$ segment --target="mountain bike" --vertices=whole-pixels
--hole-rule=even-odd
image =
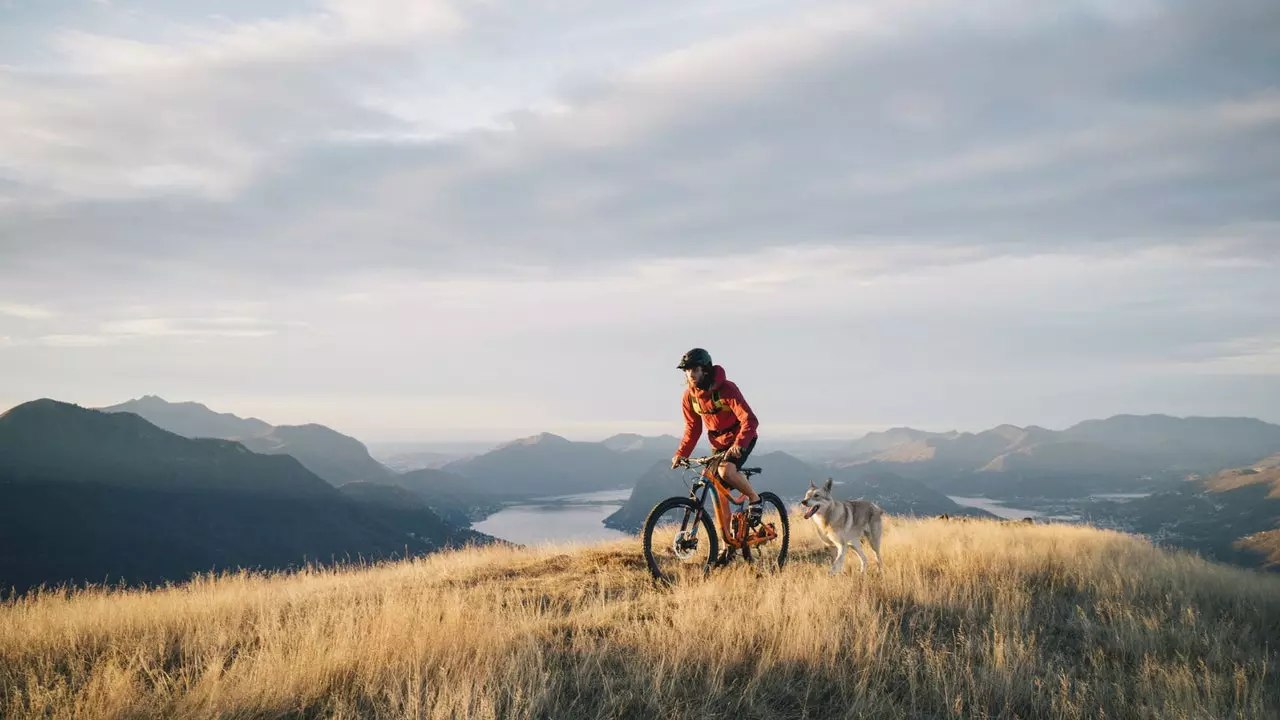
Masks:
[[[680,466],[698,471],[697,479],[692,482],[689,495],[670,497],[656,504],[645,521],[643,532],[643,549],[648,568],[656,581],[676,584],[706,575],[713,566],[726,566],[739,551],[745,561],[766,572],[780,569],[786,561],[789,545],[789,517],[782,500],[772,492],[758,492],[765,507],[760,523],[749,527],[746,514],[747,497],[728,488],[718,476],[717,468],[726,455],[722,452],[703,457],[688,458]],[[707,494],[712,491],[718,536],[706,504]],[[762,473],[761,468],[742,468],[741,472],[748,477]],[[721,538],[726,546],[723,554],[719,554]]]

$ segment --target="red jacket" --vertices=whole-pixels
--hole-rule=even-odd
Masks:
[[[701,436],[704,422],[713,451],[717,452],[735,444],[740,447],[746,447],[757,435],[758,420],[735,384],[727,380],[724,369],[716,364],[712,369],[713,379],[707,390],[698,389],[690,384],[685,390],[682,397],[682,406],[685,423],[685,431],[677,455],[683,457],[689,457]],[[704,415],[694,410],[693,402],[697,402]],[[722,406],[719,410],[714,409],[716,396]],[[727,431],[732,429],[737,431],[716,435],[720,431]]]

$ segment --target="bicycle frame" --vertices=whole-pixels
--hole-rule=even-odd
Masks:
[[[746,494],[737,493],[725,485],[714,470],[719,463],[708,463],[703,466],[701,476],[691,487],[689,498],[697,504],[699,514],[706,512],[705,501],[708,490],[714,490],[715,494],[714,498],[716,522],[720,535],[729,548],[751,547],[773,540],[778,536],[772,523],[761,524],[754,533],[748,532],[745,511],[732,512],[730,505],[745,506],[748,500]],[[695,531],[701,518],[696,515],[693,519],[693,527]],[[702,491],[699,497],[698,490]]]

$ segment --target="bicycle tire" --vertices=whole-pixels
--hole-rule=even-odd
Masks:
[[[679,507],[684,507],[690,512],[698,513],[697,503],[686,497],[670,497],[658,503],[650,512],[646,519],[643,532],[643,550],[647,566],[655,581],[671,584],[675,578],[665,576],[659,567],[653,551],[653,532],[660,517],[670,510]],[[709,545],[708,561],[705,568],[709,570],[710,566],[719,555],[719,541],[710,517],[710,512],[702,512],[698,514]]]
[[[772,492],[766,491],[759,494],[763,503],[775,506],[781,526],[778,536],[780,543],[777,558],[776,567],[766,568],[770,570],[781,569],[785,564],[789,550],[789,516],[785,505],[778,495]],[[743,547],[744,559],[750,562],[752,558],[750,547]]]

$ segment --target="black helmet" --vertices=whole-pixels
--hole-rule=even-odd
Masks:
[[[699,348],[693,348],[683,355],[677,368],[682,370],[699,366],[710,367],[714,364],[710,355],[705,349]]]

